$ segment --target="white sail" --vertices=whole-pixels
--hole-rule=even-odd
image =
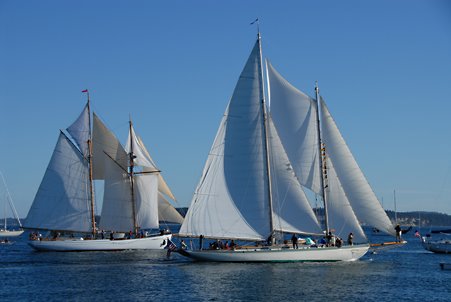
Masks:
[[[136,135],[133,127],[131,127],[129,133],[125,147],[125,151],[128,153],[133,152],[134,158],[134,164],[139,166],[144,167],[151,169],[150,171],[158,171],[155,164],[151,158],[141,139]],[[131,149],[131,145],[133,146],[133,150]]]
[[[268,89],[270,98],[271,108],[271,116],[277,129],[278,133],[299,181],[302,185],[318,194],[321,192],[319,161],[318,155],[319,155],[316,113],[317,109],[316,102],[308,96],[297,89],[281,76],[267,60],[267,72],[269,85]]]
[[[375,195],[362,172],[342,136],[325,103],[321,98],[320,102],[321,106],[322,138],[326,148],[326,153],[331,159],[338,177],[345,193],[357,217],[362,224],[367,224],[377,228],[382,231],[395,236],[395,231],[387,215],[377,199]]]
[[[84,156],[87,157],[89,154],[88,145],[87,143],[89,139],[90,135],[90,123],[89,108],[87,104],[75,122],[66,129],[71,136],[77,144]]]
[[[26,219],[24,226],[28,228],[39,229],[76,231],[85,232],[91,231],[91,220],[88,177],[89,177],[88,163],[80,152],[62,132],[60,134],[58,141],[42,181]]]
[[[104,189],[103,203],[99,228],[103,230],[127,232],[134,230],[133,207],[131,196],[131,185],[128,173],[113,160],[108,158],[104,165],[105,178]]]
[[[163,194],[159,193],[158,196],[158,216],[160,221],[166,221],[166,222],[182,224],[184,219],[182,215],[178,212],[164,196]]]
[[[157,167],[150,154],[144,144],[140,136],[136,135],[135,131],[133,129],[133,141],[135,142],[135,146],[138,146],[138,150],[134,150],[134,155],[138,157],[135,160],[135,164],[139,165],[144,167],[142,171],[149,172],[154,172],[158,171]],[[176,199],[169,187],[164,179],[161,174],[158,174],[158,190],[162,193],[166,195],[173,200],[177,200]],[[129,135],[125,149],[127,153],[130,152],[130,137]]]
[[[155,229],[159,228],[158,203],[158,175],[154,174],[141,174],[134,177],[134,193],[136,205],[137,221],[137,225],[142,229]]]
[[[268,137],[270,144],[270,153],[271,171],[273,214],[274,228],[279,231],[294,233],[309,233],[318,234],[322,232],[321,228],[305,194],[298,180],[295,175],[293,168],[283,147],[274,125],[270,118],[268,128]]]
[[[220,238],[243,238],[251,240],[263,240],[265,238],[254,230],[241,215],[228,191],[224,171],[224,140],[226,128],[228,107],[223,118],[207,159],[201,178],[197,187],[189,208],[179,232],[180,236],[200,236]]]
[[[326,192],[328,204],[328,217],[329,227],[333,232],[336,235],[346,240],[351,231],[353,233],[354,241],[360,243],[368,241],[364,233],[344,191],[330,159],[326,159],[327,171],[327,177],[326,181],[327,185]]]
[[[5,208],[4,217],[5,219],[4,226],[3,230],[7,231],[7,220],[6,201],[8,202],[9,206],[14,217],[19,225],[20,228],[22,228],[22,224],[13,202],[11,195],[6,184],[6,181],[2,172],[0,170],[0,175],[2,179],[3,183],[3,188],[0,192],[2,192],[0,199],[2,199],[5,203]]]
[[[92,136],[93,146],[92,155],[93,175],[93,179],[104,179],[108,177],[105,172],[106,166],[109,164],[110,158],[114,159],[124,170],[127,169],[127,163],[128,157],[122,146],[115,136],[103,123],[94,112],[93,115],[93,132]]]

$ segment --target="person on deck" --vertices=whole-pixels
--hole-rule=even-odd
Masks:
[[[396,234],[396,236],[397,242],[401,242],[402,241],[401,234],[402,233],[401,228],[399,224],[397,224],[395,228]]]
[[[298,249],[298,239],[294,233],[291,238],[293,249]]]
[[[349,233],[347,241],[348,245],[353,245],[353,233],[351,233],[353,232]]]

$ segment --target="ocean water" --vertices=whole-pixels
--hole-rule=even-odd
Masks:
[[[428,252],[423,249],[418,238],[413,237],[413,232],[404,236],[408,243],[402,247],[369,253],[358,261],[349,263],[281,263],[269,264],[197,263],[173,253],[168,260],[165,251],[88,252],[80,253],[35,252],[27,244],[26,236],[18,238],[11,244],[0,244],[0,270],[1,274],[0,301],[190,301],[373,301],[451,301],[451,271],[440,270],[439,262],[451,262],[451,255],[441,255]],[[390,241],[391,237],[375,236],[370,240],[374,242]]]

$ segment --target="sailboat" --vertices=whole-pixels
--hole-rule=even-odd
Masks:
[[[22,225],[19,218],[16,210],[13,203],[11,196],[7,187],[5,179],[3,175],[4,174],[0,172],[0,174],[2,178],[4,190],[3,190],[1,198],[3,203],[4,209],[4,223],[3,228],[0,228],[0,238],[16,237],[21,235],[24,231],[22,229]],[[8,217],[7,213],[8,205],[10,209],[19,226],[19,230],[12,230],[8,229],[7,222]]]
[[[235,262],[336,261],[354,261],[364,256],[370,245],[359,223],[370,224],[395,237],[395,232],[390,221],[353,157],[316,86],[316,99],[311,98],[294,87],[277,72],[270,62],[266,61],[266,75],[271,108],[269,113],[266,104],[260,32],[257,39],[238,81],[219,127],[190,206],[178,235],[183,238],[199,238],[200,244],[199,249],[181,248],[176,250],[182,255],[201,261]],[[336,237],[346,238],[352,232],[354,241],[340,246],[329,244],[300,245],[296,248],[286,244],[287,234],[324,237],[330,233]],[[305,189],[321,197],[324,202],[324,224],[319,222],[310,204]],[[232,248],[218,249],[214,243],[207,249],[203,248],[204,240],[226,241],[241,244]]]
[[[28,229],[51,232],[47,239],[33,233],[29,243],[34,249],[42,251],[103,251],[137,249],[164,249],[172,236],[171,232],[162,231],[149,235],[148,231],[159,229],[159,207],[167,220],[181,223],[183,219],[163,196],[173,196],[148,152],[140,137],[136,134],[131,121],[129,123],[129,135],[124,149],[116,137],[105,125],[94,112],[92,134],[89,94],[85,89],[88,94],[88,102],[78,119],[66,130],[68,134],[61,131],[50,162],[26,219],[24,227]],[[104,180],[104,188],[102,210],[98,227],[95,218],[95,198],[93,180]]]

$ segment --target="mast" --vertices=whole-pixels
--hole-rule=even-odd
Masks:
[[[90,99],[89,92],[87,88],[86,90],[82,91],[87,93],[87,103],[89,126],[89,131],[87,145],[88,143],[88,149],[89,155],[88,153],[89,175],[90,197],[91,216],[92,230],[93,237],[96,233],[95,210],[95,199],[93,183],[93,178],[92,155],[92,137],[91,122]]]
[[[320,108],[319,99],[319,89],[318,84],[319,83],[315,82],[315,89],[317,108],[316,113],[317,125],[318,145],[319,151],[319,155],[320,175],[321,191],[323,199],[324,207],[324,220],[326,233],[326,237],[329,233],[328,211],[327,208],[327,196],[326,191],[325,176],[327,172],[325,161],[325,147],[322,143],[320,125],[319,112]]]
[[[396,193],[395,189],[393,192],[394,196],[394,212],[395,224],[397,224],[398,223],[397,212],[396,194]]]
[[[261,83],[260,88],[261,86],[261,98],[262,96],[261,102],[262,110],[264,119],[263,120],[264,126],[265,150],[267,169],[268,190],[269,204],[269,210],[270,232],[270,240],[271,244],[275,244],[274,229],[273,212],[272,189],[271,175],[269,147],[268,130],[268,120],[269,122],[268,114],[266,108],[266,104],[264,90],[264,85],[262,57],[261,37],[260,35],[259,26],[258,29],[258,33],[257,38],[258,36],[259,52],[260,54],[259,59]],[[258,18],[256,21],[258,26]]]
[[[134,159],[135,157],[133,151],[133,147],[132,122],[130,117],[129,124],[130,148],[129,159],[129,165],[130,171],[129,171],[131,194],[132,209],[133,215],[133,219],[134,231],[135,235],[138,234],[138,227],[136,217],[136,209],[134,191]]]

